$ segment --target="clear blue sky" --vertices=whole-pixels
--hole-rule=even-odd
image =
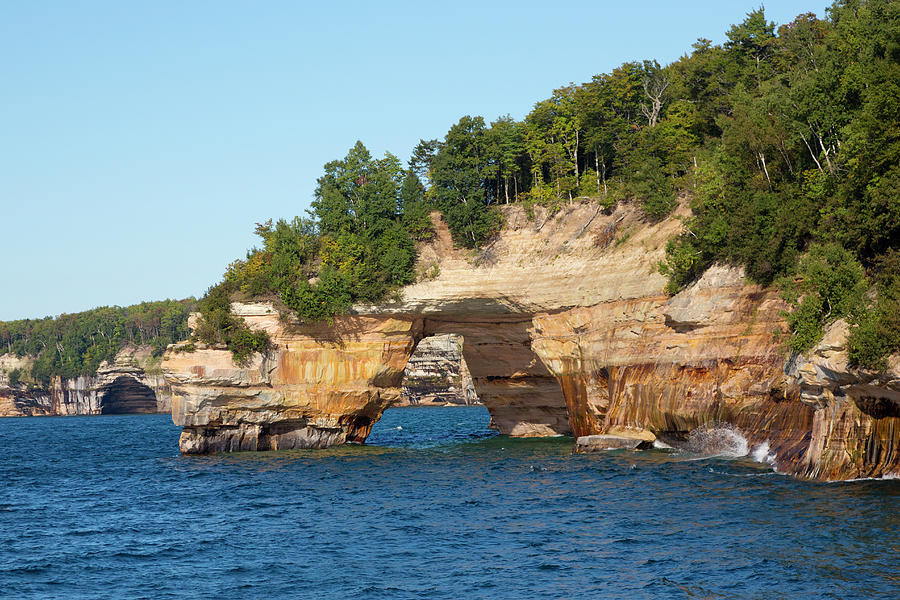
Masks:
[[[534,103],[568,82],[583,82],[628,60],[654,58],[665,64],[680,57],[699,36],[722,42],[727,28],[760,4],[752,0],[604,2],[421,2],[181,1],[29,1],[0,2],[0,240],[0,320],[75,312],[96,306],[202,295],[230,263],[254,244],[254,222],[304,213],[324,163],[342,156],[358,138],[378,156],[388,149],[405,160],[418,139],[441,137],[462,114],[523,117]],[[825,0],[787,0],[768,3],[767,16],[780,24],[805,11],[824,15]]]

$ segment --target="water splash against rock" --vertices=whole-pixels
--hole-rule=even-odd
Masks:
[[[708,457],[741,458],[748,455],[750,451],[749,444],[747,440],[738,428],[726,424],[720,425],[719,424],[696,429],[689,434],[688,438],[681,448],[682,451],[699,456]]]
[[[764,443],[759,444],[753,448],[750,454],[751,458],[756,462],[769,465],[774,467],[776,465],[777,455],[773,452],[770,451],[770,445],[768,441],[762,442]]]

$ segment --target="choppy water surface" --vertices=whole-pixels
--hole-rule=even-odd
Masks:
[[[571,455],[572,439],[512,440],[487,431],[487,411],[477,407],[388,410],[364,447],[181,458],[177,451],[178,432],[166,415],[0,419],[0,596],[7,598],[515,598],[900,598],[900,481],[817,484],[786,478],[751,460],[690,460],[659,451]]]

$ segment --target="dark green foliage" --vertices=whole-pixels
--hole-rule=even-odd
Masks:
[[[324,175],[319,179],[310,219],[296,218],[289,222],[282,220],[257,225],[256,233],[262,238],[262,247],[251,250],[245,260],[237,260],[229,266],[222,283],[212,287],[200,303],[202,318],[197,331],[198,338],[207,343],[224,343],[231,349],[238,361],[245,361],[255,352],[266,352],[271,345],[264,332],[251,331],[243,320],[230,314],[231,300],[253,298],[274,300],[303,322],[323,322],[348,311],[354,302],[379,302],[389,291],[414,281],[415,240],[427,239],[434,235],[423,187],[413,170],[403,170],[398,159],[389,153],[382,159],[373,159],[363,144],[358,142],[343,159],[326,163]],[[428,144],[423,143],[422,161],[428,158]]]
[[[473,248],[477,247],[499,231],[502,225],[502,219],[498,209],[474,202],[460,202],[462,203],[445,204],[442,208],[443,215],[453,236],[455,242],[465,247]]]
[[[854,319],[859,317],[865,304],[866,281],[863,269],[852,254],[837,244],[831,243],[823,245],[814,244],[799,263],[799,281],[789,280],[782,284],[785,298],[796,307],[786,316],[793,333],[788,345],[794,352],[801,352],[809,349],[821,338],[823,325],[841,318]]]
[[[307,321],[318,321],[329,320],[335,315],[346,312],[352,304],[352,298],[349,284],[335,268],[327,266],[322,271],[318,280],[315,284],[311,284],[306,281],[299,282],[294,290],[285,290],[281,296],[283,302],[298,315],[302,315]]]
[[[27,319],[0,323],[0,351],[35,358],[29,377],[39,384],[46,387],[54,376],[69,378],[85,375],[93,375],[102,361],[112,361],[120,350],[127,345],[151,345],[155,356],[160,356],[168,344],[188,338],[187,318],[197,303],[192,299],[179,301],[169,300],[143,303],[126,307],[102,307],[79,313],[61,315],[55,318]]]
[[[856,320],[855,325],[851,330],[848,342],[850,359],[854,364],[873,369],[883,369],[886,365],[885,357],[900,351],[900,250],[895,249],[888,252],[876,262],[875,278],[877,293],[877,298],[873,306]]]
[[[433,224],[430,217],[431,208],[425,198],[425,188],[414,171],[410,170],[405,173],[400,193],[402,205],[402,225],[412,239],[416,241],[426,241],[431,239],[434,234]]]
[[[477,247],[499,230],[501,223],[500,214],[490,205],[493,199],[486,181],[489,171],[488,141],[483,118],[466,116],[449,130],[432,161],[430,173],[433,185],[429,191],[434,203],[442,212],[455,242],[466,247]]]
[[[437,152],[439,145],[438,139],[421,140],[413,150],[409,162],[409,168],[419,179],[428,178],[432,160]]]
[[[265,331],[259,330],[251,331],[247,326],[242,327],[237,327],[231,332],[231,336],[228,340],[228,346],[232,353],[236,364],[246,364],[254,353],[266,354],[271,347],[271,341],[268,335]]]
[[[14,387],[20,383],[22,374],[22,370],[17,368],[10,371],[8,376],[10,385]]]
[[[807,349],[819,339],[823,324],[842,316],[855,323],[850,339],[850,357],[860,365],[879,367],[885,355],[898,350],[897,296],[894,285],[879,280],[874,303],[861,292],[873,285],[863,277],[862,264],[874,274],[888,272],[885,260],[896,252],[900,238],[900,140],[900,3],[895,0],[848,0],[835,2],[826,21],[805,14],[775,31],[761,10],[751,12],[743,23],[732,28],[723,54],[706,43],[678,66],[688,96],[698,100],[697,111],[708,123],[711,115],[716,127],[707,126],[705,149],[697,154],[699,186],[686,232],[669,244],[662,271],[669,276],[671,292],[698,277],[716,259],[746,266],[749,277],[766,284],[782,276],[803,281],[795,309],[789,318],[793,333],[790,345],[796,351]],[[718,79],[718,92],[712,94],[704,81]],[[707,66],[714,63],[720,65],[718,75]]]
[[[647,215],[653,219],[661,219],[668,215],[676,205],[674,189],[671,180],[662,172],[662,162],[654,156],[649,156],[634,165],[634,170],[631,177],[630,188],[634,197],[640,200]]]
[[[725,48],[733,62],[736,71],[741,74],[746,85],[756,85],[768,76],[771,72],[771,60],[777,49],[777,41],[774,34],[774,23],[767,21],[763,9],[760,8],[749,13],[744,21],[737,25],[733,25],[727,35],[729,41],[725,43]]]

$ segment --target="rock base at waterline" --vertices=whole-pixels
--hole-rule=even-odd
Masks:
[[[339,429],[325,429],[302,425],[293,426],[289,423],[278,423],[270,426],[242,424],[238,426],[211,428],[185,428],[180,436],[179,443],[182,454],[207,454],[223,452],[284,450],[291,449],[317,449],[345,443],[347,439],[346,433]]]
[[[587,453],[610,450],[628,449],[631,450],[644,449],[651,446],[652,442],[638,438],[634,438],[611,435],[594,435],[582,436],[576,439],[574,453]]]

